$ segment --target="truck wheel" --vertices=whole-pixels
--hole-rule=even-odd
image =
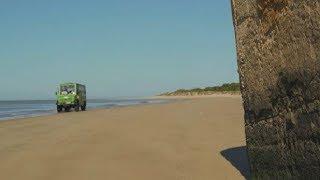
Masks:
[[[80,108],[80,106],[78,102],[75,106],[75,108],[74,108],[76,112],[78,112]]]
[[[86,102],[83,102],[85,103],[81,106],[81,110],[84,111],[86,110]]]
[[[62,112],[62,107],[59,105],[57,105],[57,111],[58,113]]]
[[[64,108],[65,112],[69,112],[70,111],[70,107],[66,107]]]

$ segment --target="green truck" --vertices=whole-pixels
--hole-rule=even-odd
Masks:
[[[67,113],[71,108],[75,108],[73,109],[78,112],[80,109],[85,112],[86,108],[86,88],[84,85],[76,83],[63,83],[58,86],[58,89],[56,93],[57,97],[56,105],[57,107],[57,112],[62,112],[64,109]]]

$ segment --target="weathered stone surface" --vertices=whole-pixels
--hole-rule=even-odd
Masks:
[[[320,175],[320,0],[232,0],[232,5],[235,30],[239,72],[245,112],[245,124],[247,147],[253,179],[318,179]]]

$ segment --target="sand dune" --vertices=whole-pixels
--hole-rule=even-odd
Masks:
[[[47,116],[0,122],[0,179],[49,180],[63,179],[68,180],[76,179],[81,180],[95,179],[124,180],[169,180],[173,179],[182,180],[244,179],[248,172],[246,161],[244,128],[243,123],[243,114],[240,97],[212,97],[186,100],[180,100],[166,104],[160,104],[126,107],[110,109],[94,110],[76,113],[72,112]]]

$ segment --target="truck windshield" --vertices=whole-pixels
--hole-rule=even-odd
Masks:
[[[71,84],[69,85],[61,85],[60,88],[60,92],[62,95],[69,94],[74,94],[75,92],[75,86]]]

